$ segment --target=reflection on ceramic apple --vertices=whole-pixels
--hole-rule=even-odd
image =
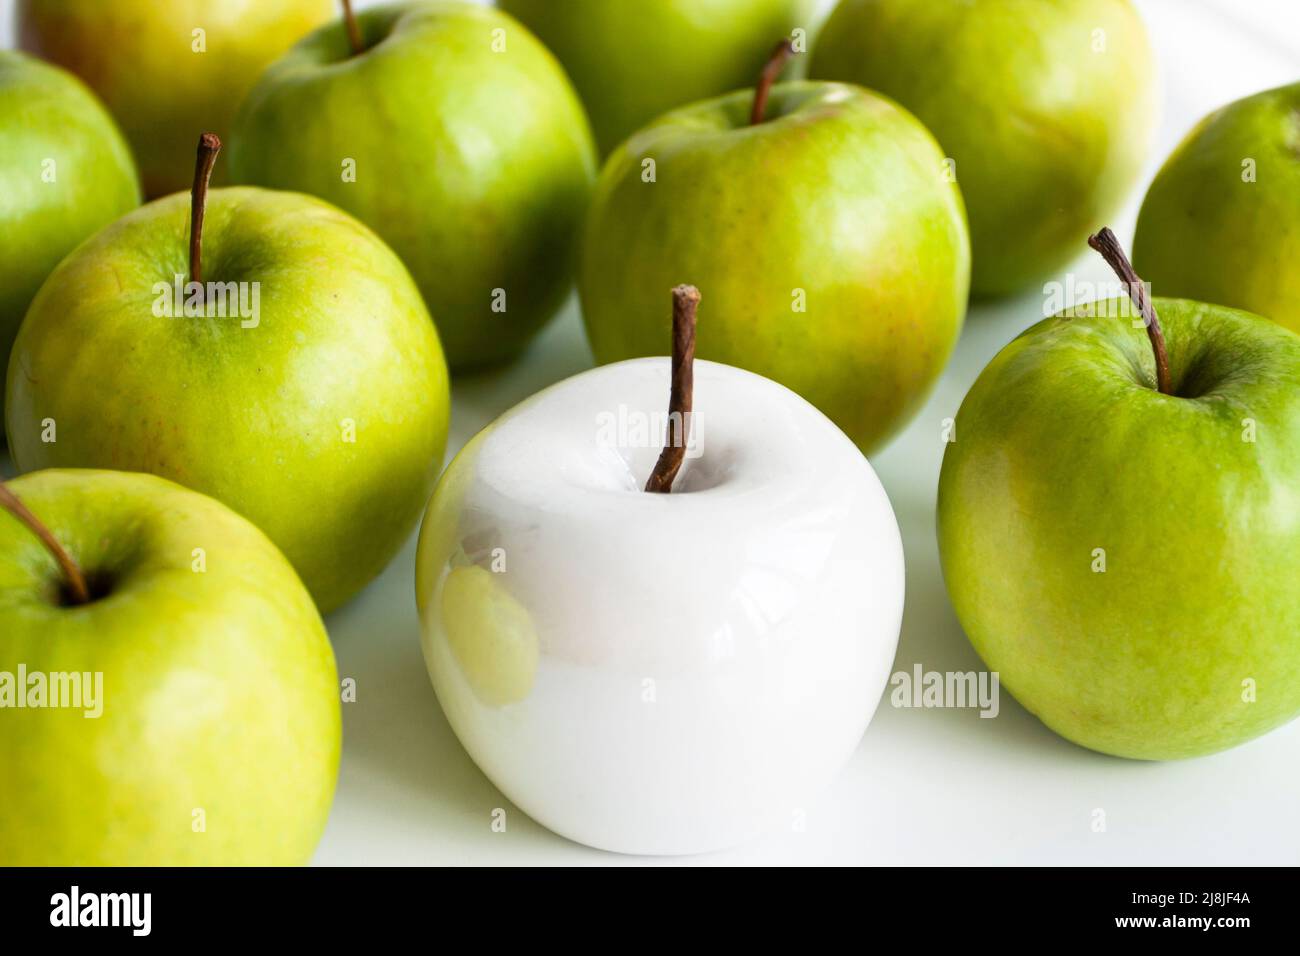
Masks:
[[[719,849],[790,821],[834,777],[856,747],[883,691],[894,656],[903,603],[903,558],[897,524],[884,491],[858,449],[822,414],[782,385],[727,365],[695,362],[696,438],[670,495],[640,490],[660,454],[670,363],[662,356],[604,366],[560,383],[513,409],[474,439],[448,468],[426,514],[416,563],[425,657],[444,712],[467,751],[505,795],[542,824],[581,843],[622,852],[672,854]]]
[[[441,625],[448,644],[465,678],[476,697],[489,706],[499,706],[525,699],[530,693],[537,669],[538,641],[529,613],[496,579],[492,572],[476,565],[451,567],[443,583],[441,594]]]

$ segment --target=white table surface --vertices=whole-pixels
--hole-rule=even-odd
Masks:
[[[344,705],[344,749],[336,803],[315,860],[316,864],[623,864],[640,862],[722,864],[1300,864],[1300,721],[1227,753],[1164,765],[1133,762],[1092,753],[1058,738],[1004,693],[998,718],[980,719],[976,710],[899,710],[884,699],[854,758],[831,790],[805,808],[804,824],[731,851],[696,858],[648,861],[591,850],[555,836],[517,811],[468,759],[442,715],[422,662],[413,602],[413,538],[395,561],[356,601],[327,619],[342,676],[356,679],[358,700]],[[1016,299],[972,308],[954,358],[927,405],[902,435],[873,461],[897,512],[907,556],[907,602],[895,670],[977,671],[983,667],[956,622],[941,581],[934,528],[934,498],[942,452],[941,430],[984,365],[1005,343],[1043,314],[1044,296],[1036,289]],[[1154,39],[1165,91],[1157,144],[1145,177],[1112,226],[1129,241],[1140,200],[1159,163],[1196,120],[1215,107],[1256,91],[1300,79],[1300,4],[1293,0],[1137,0]],[[526,396],[592,364],[574,300],[522,361],[506,371],[456,382],[448,457],[490,420]],[[1083,254],[1072,268],[1079,280],[1109,280],[1105,266]],[[0,0],[0,45],[10,45],[11,0]],[[491,828],[495,808],[507,810],[505,833]],[[1094,832],[1095,810],[1104,810],[1106,830]]]

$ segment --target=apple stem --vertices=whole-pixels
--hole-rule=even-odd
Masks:
[[[1164,336],[1156,311],[1147,293],[1145,283],[1139,278],[1114,233],[1108,228],[1104,228],[1088,239],[1089,245],[1103,257],[1127,287],[1130,298],[1141,314],[1155,355],[1158,391],[1167,395],[1173,395],[1169,363]]]
[[[90,602],[90,596],[84,575],[76,562],[61,545],[50,530],[38,519],[4,483],[0,480],[0,505],[35,534],[54,558],[61,568],[72,599],[75,604],[84,604]]]
[[[360,28],[352,7],[351,0],[342,0],[343,12],[343,17],[350,45],[355,56],[364,52],[364,45]]]
[[[206,131],[200,137],[198,146],[195,173],[191,197],[190,258],[190,280],[197,283],[202,283],[202,254],[201,241],[209,182],[216,159],[222,144],[217,135]]]
[[[763,69],[755,91],[750,117],[750,125],[758,125],[764,122],[767,102],[771,89],[790,56],[795,52],[792,42],[788,38],[782,40],[774,49]]]
[[[693,366],[695,351],[697,308],[701,297],[698,289],[690,285],[680,285],[672,290],[673,302],[673,330],[672,363],[669,414],[664,447],[644,488],[645,492],[668,493],[684,459],[690,428],[693,405]],[[674,440],[674,421],[677,426]]]

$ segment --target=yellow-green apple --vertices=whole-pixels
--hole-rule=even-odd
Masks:
[[[1142,23],[1129,0],[850,0],[841,0],[819,35],[809,72],[813,77],[857,82],[891,97],[913,112],[934,134],[950,157],[968,209],[974,258],[973,289],[979,296],[1014,293],[1059,269],[1076,256],[1086,236],[1118,207],[1140,172],[1149,147],[1155,101],[1153,55]]]
[[[601,154],[605,155],[637,129],[672,108],[716,96],[750,84],[778,40],[798,29],[809,32],[813,4],[808,0],[528,0],[499,0],[499,6],[525,23],[558,56],[578,90],[587,109]]]
[[[78,74],[100,95],[123,128],[134,151],[148,197],[157,197],[187,187],[186,165],[196,136],[206,129],[225,137],[240,100],[264,68],[307,32],[330,18],[335,0],[168,0],[164,3],[149,0],[18,0],[18,33],[21,46]]]
[[[301,191],[323,197],[366,222],[388,242],[410,268],[435,319],[453,371],[495,364],[518,355],[570,294],[578,231],[594,174],[592,137],[576,94],[553,56],[519,23],[488,7],[443,1],[392,4],[365,11],[356,18],[358,47],[353,49],[343,22],[316,31],[270,68],[249,95],[237,120],[229,159],[236,182]]]
[[[784,384],[817,406],[867,452],[877,449],[914,414],[947,361],[965,317],[971,255],[960,193],[945,175],[943,154],[929,133],[904,109],[859,87],[836,83],[796,82],[725,95],[671,112],[631,137],[607,160],[588,217],[579,285],[587,334],[599,363],[662,353],[662,291],[682,275],[691,275],[710,296],[698,343],[700,357],[747,369]],[[754,106],[762,106],[762,120],[753,123]]]
[[[95,470],[46,470],[0,485],[0,767],[0,866],[298,865],[308,862],[325,825],[335,787],[341,740],[339,692],[333,654],[318,612],[289,563],[258,528],[214,500],[154,476]]]
[[[109,114],[89,90],[70,73],[20,53],[0,50],[0,368],[4,367],[12,342],[34,294],[59,261],[85,238],[139,204],[141,191],[128,147]]]
[[[22,471],[56,466],[111,468],[155,473],[216,497],[256,523],[285,552],[325,612],[342,604],[385,566],[414,526],[440,467],[448,423],[448,375],[433,323],[408,272],[390,249],[364,225],[323,201],[297,194],[238,187],[205,192],[206,175],[219,144],[205,134],[193,198],[177,194],[144,206],[98,233],[62,262],[37,294],[13,348],[7,382],[6,421],[14,461]]]
[[[572,839],[612,851],[664,854],[699,852],[735,844],[784,821],[827,786],[854,750],[881,697],[895,653],[903,602],[903,550],[890,502],[863,455],[825,416],[785,387],[736,367],[687,359],[694,352],[679,333],[672,358],[645,358],[599,367],[557,384],[509,411],[470,442],[445,471],[424,519],[417,554],[417,592],[425,657],[442,709],[470,756],[504,793],[537,821]],[[679,330],[699,298],[678,289]],[[706,289],[700,332],[710,316]]]
[[[1148,192],[1140,214],[1134,244],[1135,265],[1160,293],[1223,304],[1260,314],[1300,333],[1300,82],[1251,96],[1217,110],[1196,126],[1165,163]]]
[[[1105,300],[1045,320],[1015,338],[983,371],[962,404],[943,462],[938,495],[938,533],[944,578],[957,615],[976,650],[1023,705],[1059,734],[1092,749],[1131,758],[1170,759],[1210,753],[1247,741],[1300,715],[1300,431],[1300,336],[1253,314],[1195,301],[1148,297],[1109,231],[1094,238],[1139,301]]]

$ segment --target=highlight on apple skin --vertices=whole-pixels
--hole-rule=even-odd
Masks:
[[[321,618],[295,571],[259,529],[216,501],[154,476],[95,470],[46,470],[0,484],[38,518],[81,575],[88,601],[73,597],[47,545],[6,508],[0,508],[0,718],[0,866],[159,866],[300,865],[308,862],[325,827],[335,789],[341,744],[341,714],[335,659]]]
[[[972,291],[978,296],[998,296],[1021,292],[1079,257],[1088,234],[1116,211],[1138,179],[1152,139],[1156,106],[1154,57],[1144,25],[1129,0],[925,0],[841,0],[817,35],[809,77],[858,83],[898,101],[928,127],[950,159],[969,214],[973,259]]]
[[[1196,126],[1167,160],[1148,191],[1139,216],[1134,245],[1134,260],[1139,272],[1164,294],[1229,305],[1265,316],[1300,333],[1300,165],[1300,82],[1250,96],[1215,111]]]
[[[241,107],[230,143],[230,174],[237,183],[304,192],[324,198],[366,223],[389,244],[410,270],[436,322],[450,366],[457,373],[517,359],[571,293],[581,221],[595,174],[596,161],[590,130],[579,100],[558,62],[523,25],[493,9],[453,0],[388,4],[356,14],[363,50],[354,53],[342,22],[321,27],[266,70]]]
[[[557,384],[513,408],[471,441],[444,473],[422,525],[415,572],[424,654],[441,707],[468,754],[509,799],[541,824],[575,841],[623,853],[692,854],[734,845],[782,823],[831,781],[853,752],[880,699],[893,661],[903,606],[903,557],[898,528],[885,493],[863,456],[829,420],[787,388],[742,370],[706,361],[694,362],[694,445],[688,444],[671,494],[642,490],[661,451],[670,362],[647,358],[599,367]]]
[[[1214,305],[1158,297],[1154,302],[1166,342],[1173,394],[1156,391],[1152,351],[1126,300],[1102,301],[1041,321],[1004,348],[979,377],[961,405],[940,476],[937,517],[942,570],[950,599],[972,645],[1020,703],[1061,736],[1091,749],[1130,758],[1164,760],[1210,754],[1254,738],[1300,715],[1300,431],[1300,336],[1258,316]]]

